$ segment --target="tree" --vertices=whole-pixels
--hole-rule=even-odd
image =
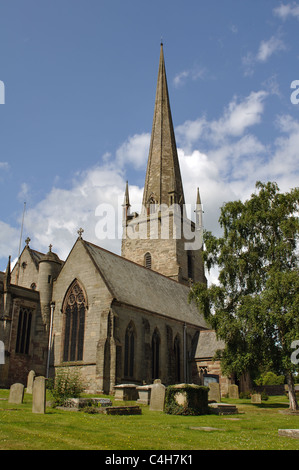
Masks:
[[[256,182],[257,191],[246,202],[236,201],[227,203],[222,207],[219,221],[223,231],[223,236],[218,238],[205,231],[203,256],[208,269],[216,265],[219,270],[218,285],[206,286],[202,284],[193,285],[188,300],[196,302],[198,307],[217,334],[218,338],[225,341],[226,346],[218,355],[224,373],[240,376],[246,372],[256,371],[262,366],[268,370],[282,371],[289,385],[290,409],[298,409],[294,387],[293,373],[296,366],[291,362],[292,342],[299,339],[299,277],[297,248],[299,228],[298,216],[299,202],[299,187],[287,193],[280,193],[276,183],[269,182],[265,184]]]

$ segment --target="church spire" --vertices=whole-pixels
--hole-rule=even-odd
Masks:
[[[143,206],[148,207],[150,203],[171,205],[174,203],[184,205],[184,196],[175,138],[169,99],[163,49],[163,44],[161,43],[159,67],[156,93],[154,114],[148,163],[145,181],[143,200]]]

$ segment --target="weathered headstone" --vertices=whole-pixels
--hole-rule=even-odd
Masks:
[[[151,388],[150,405],[150,410],[153,411],[163,411],[164,409],[165,393],[166,387],[162,384],[160,379],[156,379],[153,384]]]
[[[230,386],[229,384],[228,390],[229,398],[235,399],[239,399],[239,392],[238,385],[232,384]]]
[[[32,412],[35,413],[45,414],[46,404],[46,382],[45,377],[41,376],[40,376],[36,378],[35,379],[33,384],[32,401]]]
[[[251,403],[258,404],[262,403],[261,402],[261,394],[257,394],[259,393],[251,395]]]
[[[21,404],[23,403],[24,391],[24,385],[20,383],[14,383],[10,388],[10,390],[8,402],[11,403],[17,404]]]
[[[27,384],[26,393],[31,394],[32,394],[33,385],[35,377],[35,371],[33,370],[31,370],[28,375],[27,380]]]
[[[208,400],[211,401],[220,402],[221,400],[220,387],[219,383],[215,382],[210,382],[209,385]]]

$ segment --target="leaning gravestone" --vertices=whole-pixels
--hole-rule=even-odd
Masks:
[[[36,378],[35,379],[33,384],[32,401],[32,412],[35,413],[45,414],[46,404],[46,382],[45,377],[41,376],[40,376]]]
[[[27,380],[27,384],[26,393],[31,394],[32,394],[33,385],[35,377],[35,371],[31,370],[28,375]]]
[[[220,402],[221,400],[220,387],[219,383],[215,382],[211,382],[209,385],[208,399],[209,401]]]
[[[153,411],[164,411],[165,392],[166,388],[163,384],[162,384],[160,379],[156,379],[153,384],[151,388],[150,405],[150,410]]]
[[[14,383],[10,388],[10,390],[8,402],[11,403],[17,404],[21,404],[23,403],[24,391],[24,385],[20,383]]]
[[[235,399],[239,399],[239,392],[238,385],[232,384],[230,386],[229,384],[228,390],[229,398]]]

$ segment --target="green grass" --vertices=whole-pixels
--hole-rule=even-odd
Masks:
[[[288,403],[285,397],[271,397],[260,405],[252,405],[249,400],[222,400],[228,403],[235,403],[242,414],[231,416],[208,415],[204,416],[179,416],[167,415],[161,412],[151,412],[147,406],[142,406],[142,415],[132,416],[114,416],[57,410],[48,407],[45,415],[32,414],[32,396],[25,394],[23,405],[16,405],[0,399],[0,450],[154,450],[254,450],[299,450],[299,440],[278,436],[278,428],[299,428],[299,416],[280,414],[279,410],[288,409]],[[207,431],[190,429],[190,427],[213,427],[221,429],[220,431]],[[0,398],[8,398],[9,390],[0,390]]]

